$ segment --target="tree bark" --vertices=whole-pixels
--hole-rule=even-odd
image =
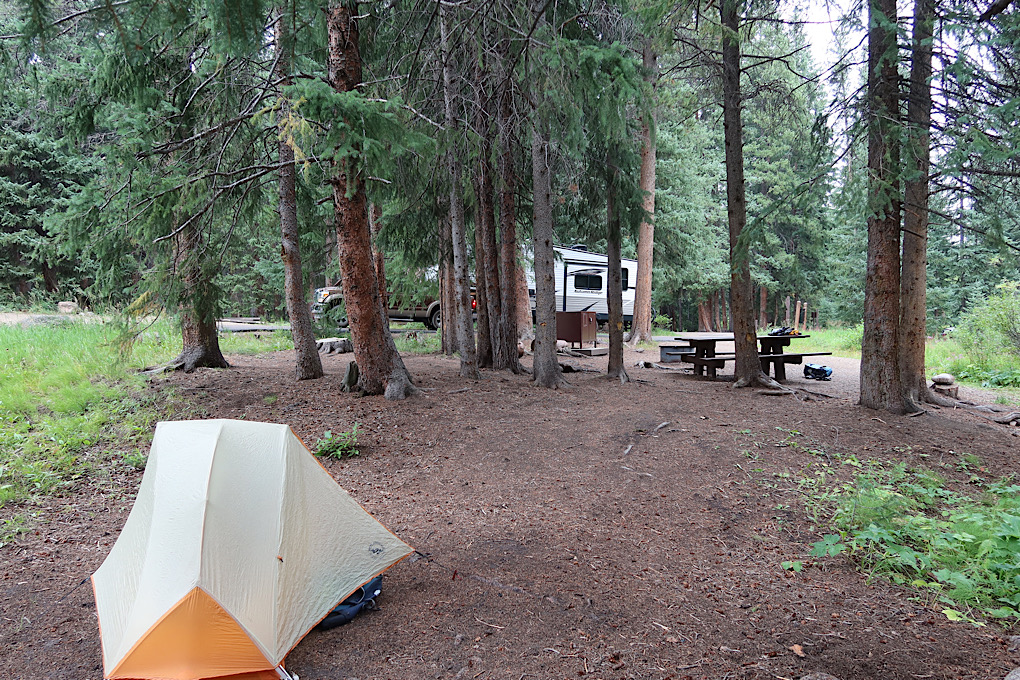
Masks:
[[[698,331],[704,332],[712,330],[712,324],[710,308],[710,301],[706,300],[698,303]]]
[[[536,112],[535,129],[532,134],[533,202],[534,267],[536,291],[536,322],[533,378],[537,385],[556,389],[565,384],[556,355],[557,332],[556,327],[555,273],[549,156],[549,142],[538,128],[541,123]]]
[[[925,375],[927,247],[930,155],[932,47],[935,7],[935,0],[915,0],[912,42],[912,54],[907,115],[904,196],[904,220],[901,273],[901,316],[900,369],[905,409],[912,412],[921,409],[921,404],[931,398]]]
[[[454,108],[454,92],[452,56],[449,44],[448,7],[440,1],[441,48],[443,57],[443,83],[446,130],[450,147],[447,152],[447,161],[450,185],[449,203],[454,276],[454,321],[460,364],[459,374],[464,377],[479,378],[476,356],[470,298],[470,288],[463,200],[461,194],[461,168],[457,150],[461,136]]]
[[[519,299],[517,285],[519,271],[515,195],[518,182],[514,166],[515,139],[512,133],[510,119],[512,94],[508,83],[501,90],[497,121],[500,147],[499,164],[500,184],[499,195],[500,251],[500,285],[501,315],[500,321],[503,348],[498,354],[506,354],[507,368],[517,375],[522,372],[517,350],[520,328],[518,321],[518,311]],[[530,304],[525,283],[524,305],[529,307],[527,328],[530,328]]]
[[[741,243],[740,237],[746,223],[746,203],[744,179],[740,79],[741,47],[739,33],[738,0],[720,0],[720,12],[723,31],[722,40],[724,136],[731,277],[731,311],[735,350],[734,370],[737,387],[776,384],[761,371],[754,320],[753,293],[747,243]]]
[[[492,352],[492,323],[490,319],[487,287],[488,283],[487,258],[484,248],[484,243],[481,210],[479,205],[475,223],[475,281],[477,312],[477,334],[476,359],[478,368],[491,368],[493,363]],[[480,200],[481,190],[477,188],[476,193]],[[481,186],[480,178],[476,178],[476,185]]]
[[[527,346],[536,336],[535,325],[535,317],[531,305],[531,293],[524,265],[523,244],[515,261],[515,271],[516,309],[518,336],[518,340]]]
[[[192,222],[175,237],[174,266],[184,291],[185,302],[181,315],[182,351],[171,364],[177,369],[189,373],[200,367],[217,368],[228,368],[229,364],[224,358],[218,344],[215,309],[216,304],[211,283],[212,273],[202,266],[202,235],[196,224]]]
[[[379,245],[379,235],[381,227],[382,208],[374,203],[369,205],[370,221],[370,227],[372,239],[374,258],[374,264],[376,275],[378,292],[384,308],[384,317],[388,326],[389,318],[385,311],[388,306],[388,299],[387,282],[385,268],[385,256]]]
[[[449,356],[457,351],[457,343],[453,320],[453,310],[455,306],[455,297],[453,291],[453,271],[450,221],[448,216],[440,221],[439,229],[440,233],[439,238],[439,284],[441,349],[443,353]]]
[[[759,306],[760,314],[759,324],[762,329],[766,328],[768,324],[767,315],[767,311],[768,292],[766,286],[762,285],[760,288]]]
[[[622,281],[621,272],[621,227],[616,205],[616,197],[619,171],[617,167],[615,154],[611,149],[606,158],[607,174],[607,283],[609,327],[609,337],[608,378],[618,378],[622,384],[630,380],[624,366],[623,349]]]
[[[638,264],[635,291],[635,297],[632,326],[627,342],[633,346],[641,342],[651,342],[651,301],[653,270],[655,195],[656,173],[656,145],[654,137],[655,114],[654,109],[650,114],[650,120],[643,124],[641,134],[642,142],[640,176],[640,188],[643,193],[643,208],[646,214],[639,227],[637,255]],[[645,39],[642,51],[643,66],[646,70],[646,79],[652,84],[653,92],[658,78],[658,68],[655,54],[652,49],[650,40]]]
[[[508,369],[507,345],[503,340],[501,292],[499,277],[499,264],[500,254],[496,240],[493,174],[491,158],[492,150],[491,100],[486,89],[486,81],[481,63],[476,68],[475,78],[476,100],[476,129],[479,136],[479,154],[476,185],[477,211],[475,223],[476,235],[476,273],[476,288],[484,292],[484,309],[487,325],[484,339],[488,347],[487,354],[483,352],[482,297],[479,295],[479,366],[489,366],[501,370]]]
[[[903,393],[899,367],[900,265],[900,218],[901,212],[898,132],[899,128],[896,17],[896,0],[870,0],[869,7],[867,108],[868,114],[868,242],[864,310],[864,330],[860,378],[860,402],[862,406],[898,413],[904,412]]]
[[[341,159],[333,161],[333,174],[330,181],[333,189],[339,265],[341,272],[341,283],[349,321],[354,355],[359,368],[359,388],[367,394],[384,394],[386,399],[403,399],[417,391],[395,347],[388,328],[376,278],[372,252],[364,179],[348,159]],[[329,84],[339,92],[354,92],[362,83],[362,71],[358,26],[352,11],[357,5],[331,1],[327,11]]]
[[[291,113],[290,102],[281,94],[279,98],[278,125],[278,153],[281,166],[279,172],[279,208],[282,242],[281,252],[284,266],[286,304],[296,356],[295,373],[297,380],[317,379],[324,375],[321,361],[316,344],[309,307],[304,296],[302,263],[300,251],[296,199],[296,172],[293,149],[286,125]],[[277,61],[276,76],[282,87],[290,84],[290,58],[292,43],[287,14],[280,11],[276,24],[276,37]]]

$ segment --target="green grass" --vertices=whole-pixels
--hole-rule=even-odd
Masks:
[[[804,334],[810,337],[795,341],[796,352],[818,352],[825,351],[830,352],[835,356],[854,358],[861,358],[861,341],[863,330],[863,326],[853,327],[835,327],[820,329],[811,329]]]
[[[117,458],[116,451],[146,447],[157,416],[169,406],[166,400],[144,390],[144,381],[137,374],[137,369],[169,360],[176,349],[168,344],[175,339],[167,322],[153,326],[134,342],[130,352],[118,339],[118,328],[113,325],[74,323],[57,326],[0,326],[0,506],[52,493],[77,478]]]
[[[260,332],[243,332],[221,333],[219,337],[220,348],[223,353],[248,355],[271,351],[292,350],[294,346],[289,329],[284,331]]]
[[[429,354],[441,351],[441,331],[435,333],[422,331],[419,332],[411,331],[404,333],[393,333],[394,343],[398,351],[402,354]]]
[[[953,338],[939,338],[927,340],[926,349],[926,372],[929,376],[941,373],[949,373],[955,376],[961,384],[975,387],[994,388],[1000,391],[999,403],[1020,405],[1020,357],[1003,352],[976,356],[969,353],[961,342]],[[796,341],[797,351],[829,351],[835,356],[860,359],[862,326],[852,328],[838,327],[810,330],[808,338]]]

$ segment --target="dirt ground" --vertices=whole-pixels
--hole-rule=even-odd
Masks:
[[[378,608],[331,632],[311,632],[289,655],[286,667],[303,679],[566,679],[802,678],[819,671],[843,680],[871,678],[1000,679],[1020,664],[1020,632],[951,622],[916,593],[859,572],[843,557],[814,560],[807,553],[825,531],[809,522],[796,481],[821,463],[807,448],[934,467],[959,486],[971,475],[952,466],[966,453],[979,456],[985,478],[1016,472],[1020,429],[990,424],[966,412],[941,409],[911,419],[856,407],[857,361],[826,358],[836,375],[832,383],[806,382],[792,366],[790,384],[831,396],[809,401],[733,389],[725,378],[712,382],[683,372],[634,367],[656,355],[627,351],[626,364],[634,382],[622,385],[602,377],[607,358],[563,360],[582,370],[567,376],[573,388],[557,391],[535,388],[526,377],[486,371],[481,381],[459,378],[457,360],[436,355],[405,359],[423,395],[399,403],[341,393],[338,387],[350,356],[325,356],[326,379],[295,383],[290,352],[229,357],[235,368],[160,377],[152,389],[176,388],[208,416],[288,423],[310,445],[326,431],[360,426],[360,457],[324,463],[333,476],[375,516],[419,552],[387,572]],[[124,463],[107,477],[88,479],[43,506],[5,507],[0,516],[34,512],[37,529],[0,550],[0,678],[102,678],[95,608],[87,578],[105,558],[127,516],[141,474]],[[782,569],[781,561],[801,559],[808,565],[800,574]]]

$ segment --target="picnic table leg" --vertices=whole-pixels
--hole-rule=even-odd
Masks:
[[[773,361],[775,377],[775,380],[781,382],[786,380],[785,361],[780,360]]]

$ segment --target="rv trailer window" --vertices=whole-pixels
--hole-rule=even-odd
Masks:
[[[576,290],[587,290],[602,291],[602,277],[598,275],[586,274],[578,274],[574,276],[575,281],[574,286]]]
[[[629,289],[629,269],[625,267],[622,267],[621,270],[622,290],[625,291]]]

